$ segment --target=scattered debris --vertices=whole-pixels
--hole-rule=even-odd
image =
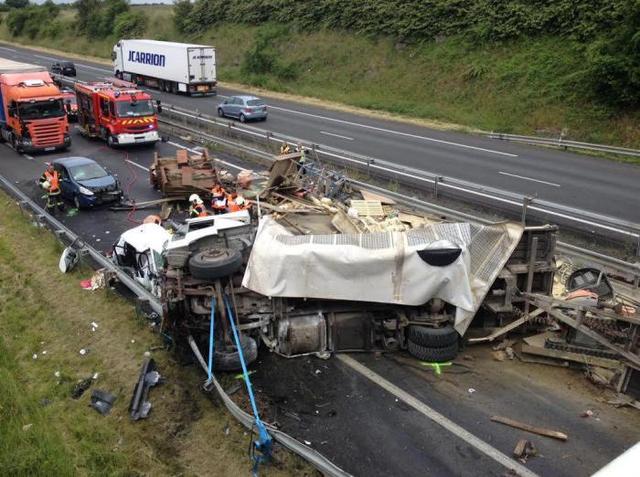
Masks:
[[[78,400],[92,384],[92,378],[88,378],[78,381],[71,392],[71,398]]]
[[[107,415],[110,411],[117,397],[112,394],[102,390],[97,389],[92,392],[91,398],[91,402],[90,406],[103,415]]]
[[[35,361],[38,357],[38,354],[36,353],[35,352],[32,356],[32,357]]]
[[[619,407],[630,406],[640,410],[640,401],[633,399],[632,397],[621,394],[617,394],[616,398],[607,401],[607,403],[612,405],[618,408]]]
[[[90,279],[82,280],[80,282],[80,286],[84,289],[90,291],[106,287],[110,280],[110,273],[105,269],[99,269],[94,273]]]
[[[469,393],[471,394],[476,392],[476,389],[472,388],[469,388],[468,390],[468,394]]]
[[[506,417],[498,416],[492,416],[491,421],[500,423],[512,427],[536,434],[543,436],[554,438],[559,440],[566,441],[568,438],[567,434],[558,431],[532,426],[528,424],[517,421]]]
[[[79,354],[83,356],[87,354],[88,350],[84,348],[79,350]]]
[[[23,431],[27,431],[34,425],[30,423],[30,424],[23,425],[22,428]]]
[[[503,362],[506,358],[506,354],[504,351],[500,350],[498,351],[493,351],[492,354],[494,360],[496,361]]]
[[[63,251],[60,258],[59,263],[59,268],[62,273],[66,273],[72,270],[77,264],[79,260],[79,253],[76,249],[71,246],[67,246]]]
[[[594,413],[592,410],[588,409],[584,411],[580,414],[580,417],[587,418],[591,417],[595,414]]]
[[[514,456],[522,463],[526,463],[527,459],[537,455],[537,450],[533,443],[525,439],[520,439],[513,451]]]
[[[135,387],[129,408],[130,418],[135,421],[141,419],[147,418],[152,406],[148,398],[150,388],[160,383],[161,377],[157,370],[154,359],[147,359],[143,364],[140,375]]]

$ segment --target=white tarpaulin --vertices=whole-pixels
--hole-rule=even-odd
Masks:
[[[491,285],[520,240],[523,229],[519,224],[506,223],[484,226],[462,223],[437,224],[404,232],[388,232],[361,234],[294,235],[267,215],[261,221],[243,280],[243,286],[263,295],[273,297],[310,298],[387,303],[401,305],[420,306],[434,298],[439,298],[457,307],[455,328],[463,335]],[[460,256],[451,264],[443,267],[430,265],[419,256],[418,251],[452,247],[461,248]]]

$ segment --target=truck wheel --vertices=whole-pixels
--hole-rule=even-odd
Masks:
[[[424,326],[417,326],[413,325],[408,327],[407,338],[409,340],[416,344],[427,347],[441,347],[448,346],[458,341],[459,335],[452,326],[448,325],[441,328],[432,328]]]
[[[446,362],[455,359],[458,353],[458,341],[456,341],[452,344],[442,347],[427,347],[408,341],[408,350],[410,354],[421,361],[430,362]]]
[[[189,259],[189,267],[191,274],[194,278],[206,280],[213,280],[225,277],[231,275],[240,269],[242,265],[242,256],[239,251],[224,248],[218,249],[208,249],[197,253]]]
[[[244,114],[242,112],[239,117],[239,119],[241,123],[245,123],[246,122],[246,118]]]
[[[242,369],[239,354],[235,343],[232,345],[228,345],[224,347],[216,345],[214,356],[214,369],[220,371],[237,371]],[[258,353],[258,347],[256,342],[252,337],[240,334],[239,338],[243,353],[245,364],[248,365],[257,359]]]
[[[225,116],[224,113],[224,112],[222,108],[218,108],[217,113],[218,111],[218,116],[222,118]]]
[[[115,148],[116,144],[117,144],[114,139],[113,135],[109,134],[107,136],[107,145],[111,148]]]

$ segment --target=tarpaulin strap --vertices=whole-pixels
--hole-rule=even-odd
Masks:
[[[212,297],[211,300],[210,329],[209,346],[208,367],[208,383],[212,382],[213,373],[214,347],[215,313],[216,303],[215,297]]]
[[[233,315],[226,294],[224,300],[229,321],[230,322],[243,373],[244,378],[253,412],[255,419],[255,423],[258,430],[258,438],[254,443],[252,450],[252,458],[254,462],[253,473],[257,477],[258,466],[263,463],[267,463],[271,458],[272,442],[272,438],[269,434],[264,424],[260,419],[251,383],[247,369],[243,351]]]

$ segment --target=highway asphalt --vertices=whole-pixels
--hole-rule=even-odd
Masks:
[[[268,121],[255,123],[256,127],[300,138],[307,142],[330,146],[430,172],[520,194],[533,195],[552,202],[633,222],[640,223],[640,208],[635,206],[640,188],[640,167],[556,150],[519,145],[490,139],[477,135],[441,131],[395,121],[336,111],[273,98],[264,97],[270,109]],[[218,97],[188,97],[154,91],[153,95],[166,103],[214,115],[218,104],[224,97],[240,92],[221,88]],[[0,46],[0,55],[11,59],[48,66],[63,57],[7,45]],[[93,80],[110,76],[112,72],[108,66],[84,61],[75,61],[79,80]]]

